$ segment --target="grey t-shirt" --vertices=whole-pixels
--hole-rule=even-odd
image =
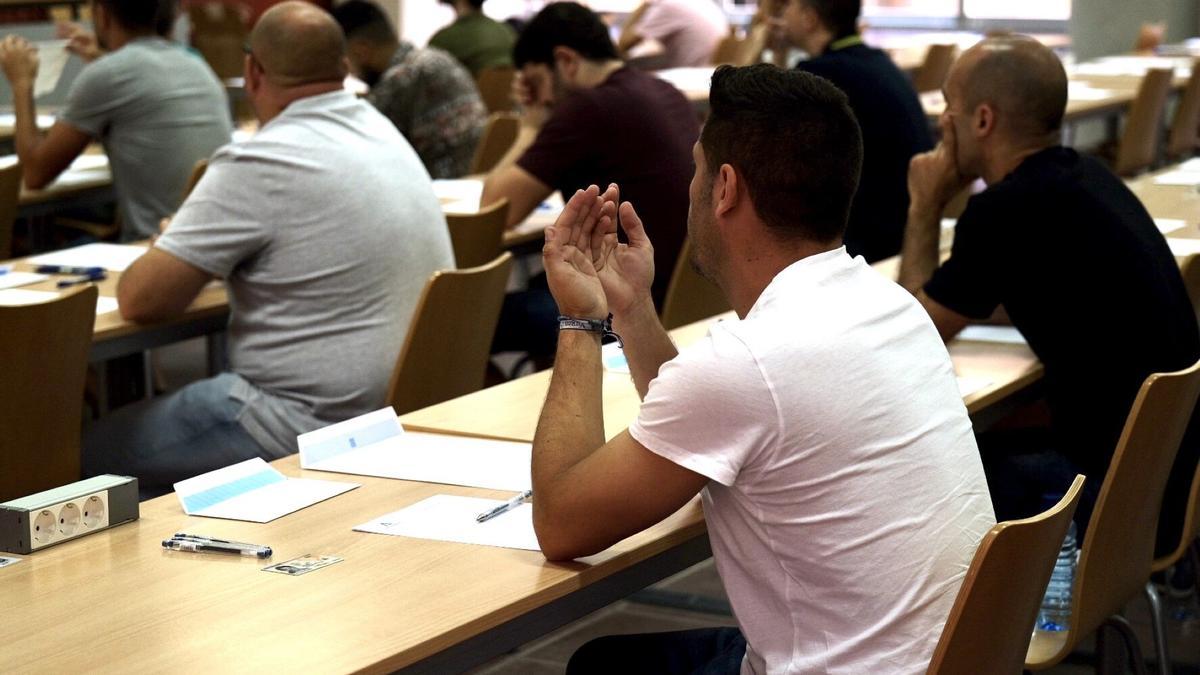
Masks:
[[[267,451],[279,456],[296,451],[296,435],[382,407],[387,385],[423,286],[434,271],[455,266],[444,216],[430,180],[415,152],[385,116],[347,92],[337,91],[296,101],[247,141],[226,146],[213,155],[208,171],[155,246],[227,282],[232,309],[229,331],[231,366],[248,384],[232,394],[247,403],[239,422]]]
[[[110,162],[119,206],[126,222],[121,235],[124,240],[145,238],[157,233],[159,220],[175,211],[194,164],[231,139],[232,127],[227,100],[221,83],[202,59],[177,44],[158,38],[138,39],[86,66],[73,84],[59,119],[102,142]]]

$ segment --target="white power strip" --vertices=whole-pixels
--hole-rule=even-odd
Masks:
[[[0,551],[26,554],[120,524],[137,519],[139,515],[137,482],[135,478],[106,475],[100,476],[0,504]]]

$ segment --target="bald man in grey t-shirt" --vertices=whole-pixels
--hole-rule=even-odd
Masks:
[[[291,1],[266,12],[253,33],[246,92],[264,126],[251,140],[227,146],[215,154],[207,173],[151,250],[123,273],[117,296],[123,316],[136,321],[157,321],[179,314],[212,278],[224,279],[230,294],[230,373],[192,384],[167,396],[123,409],[100,421],[84,438],[84,473],[123,473],[137,476],[148,493],[160,492],[179,480],[253,457],[274,459],[296,451],[296,435],[384,406],[387,384],[424,284],[436,270],[455,267],[448,231],[429,178],[414,150],[380,112],[342,89],[341,29],[321,9]],[[290,45],[303,45],[307,52],[301,61],[288,60]]]

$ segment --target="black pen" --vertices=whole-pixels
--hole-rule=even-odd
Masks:
[[[99,281],[106,279],[106,275],[102,270],[98,273],[87,274],[60,280],[56,284],[58,288],[62,288]]]
[[[171,539],[162,541],[162,548],[170,550],[188,552],[202,552],[221,553],[262,558],[271,557],[272,553],[270,549],[244,547],[218,543],[204,543],[188,540]]]
[[[36,268],[35,272],[46,274],[61,274],[84,275],[95,275],[104,273],[104,268],[96,266],[83,267],[75,266],[49,265],[41,265]]]
[[[272,547],[268,546],[236,541],[219,539],[202,535],[195,535],[184,533],[177,533],[172,536],[173,540],[191,541],[198,543],[215,543],[262,550],[270,551]]]

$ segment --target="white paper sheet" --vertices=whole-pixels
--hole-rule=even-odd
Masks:
[[[1188,172],[1200,172],[1200,156],[1186,161],[1177,166],[1177,170]]]
[[[97,299],[96,314],[101,315],[118,310],[119,306],[116,298],[104,296],[99,296]]]
[[[9,306],[20,306],[38,304],[51,301],[57,298],[59,294],[53,291],[44,291],[10,288],[8,289],[0,290],[0,305]]]
[[[385,515],[355,527],[356,531],[433,540],[530,550],[540,550],[532,524],[532,505],[527,503],[482,523],[476,521],[476,516],[503,503],[505,501],[447,495],[435,495],[403,509]]]
[[[1177,257],[1184,257],[1196,254],[1200,254],[1200,239],[1167,238],[1167,242],[1173,254]]]
[[[479,211],[484,181],[477,179],[440,179],[433,181],[434,191],[442,205],[443,212],[450,214],[473,214]],[[561,194],[557,191],[537,206],[534,210],[517,228],[521,230],[540,230],[554,223],[565,206]]]
[[[1192,171],[1176,170],[1164,173],[1154,178],[1154,184],[1158,185],[1173,186],[1195,186],[1200,185],[1200,171]]]
[[[191,515],[265,523],[356,488],[359,484],[307,479],[288,478],[259,458],[254,458],[174,484],[174,489],[184,511]]]
[[[482,438],[404,431],[390,407],[297,437],[302,468],[315,470],[503,490],[520,491],[530,489],[531,444]]]
[[[629,374],[630,368],[623,351],[617,343],[613,342],[602,346],[602,352],[601,356],[605,372]]]
[[[1180,219],[1154,218],[1154,221],[1161,233],[1166,234],[1185,228],[1188,223],[1184,220]]]
[[[11,271],[0,275],[0,289],[8,289],[40,282],[50,278],[46,275],[26,272],[17,272]]]
[[[1070,81],[1068,84],[1068,100],[1085,101],[1103,100],[1114,96],[1115,92],[1109,89],[1091,87],[1085,83],[1077,81]]]
[[[33,43],[38,52],[39,66],[34,86],[34,98],[53,92],[57,87],[64,69],[71,55],[67,50],[68,40],[54,40]]]
[[[36,117],[36,123],[39,129],[48,129],[53,126],[56,121],[56,116],[52,114],[38,114]],[[15,128],[16,121],[14,113],[10,112],[0,113],[0,128]]]
[[[1015,327],[1008,326],[970,325],[965,328],[957,335],[957,339],[967,341],[986,342],[1006,344],[1027,344],[1026,340]]]
[[[956,377],[957,384],[960,391],[961,396],[965,398],[991,385],[992,381],[986,378],[970,377]]]
[[[95,243],[48,253],[30,258],[28,262],[35,265],[56,265],[82,267],[102,267],[111,271],[123,272],[138,258],[148,250],[143,246],[100,243]]]
[[[68,170],[73,171],[92,171],[109,168],[109,161],[107,155],[103,154],[84,154],[79,156],[69,165]]]

